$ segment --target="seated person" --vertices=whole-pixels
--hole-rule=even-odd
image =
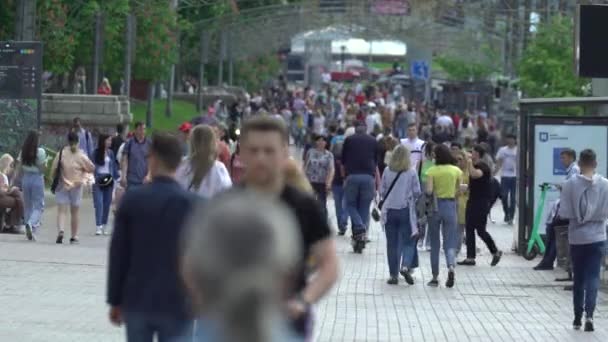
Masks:
[[[546,246],[545,253],[542,259],[538,265],[534,267],[534,270],[553,270],[555,261],[557,257],[557,248],[556,237],[554,228],[557,226],[561,226],[568,225],[569,220],[563,219],[557,214],[559,209],[559,200],[556,200],[547,219],[546,226]]]
[[[14,162],[13,158],[5,154],[0,159],[0,215],[5,219],[0,229],[4,233],[20,233],[23,229],[23,222],[24,206],[22,193],[17,187],[11,187],[9,180],[9,176],[12,175],[13,163]]]

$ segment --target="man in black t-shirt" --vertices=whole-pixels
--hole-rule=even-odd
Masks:
[[[487,219],[491,206],[490,204],[492,196],[491,180],[492,172],[490,168],[482,159],[486,153],[485,149],[481,145],[477,145],[473,147],[471,159],[468,160],[468,168],[470,177],[469,184],[469,196],[466,208],[465,219],[467,254],[467,258],[457,264],[461,265],[472,266],[476,264],[475,260],[476,254],[476,243],[475,230],[493,255],[491,265],[496,267],[502,256],[502,252],[498,250],[494,241],[491,236],[487,231]]]
[[[259,116],[251,119],[244,124],[240,139],[240,155],[241,159],[247,167],[243,179],[243,186],[266,195],[278,197],[293,213],[298,223],[302,239],[302,256],[299,268],[294,270],[295,282],[287,302],[287,308],[293,322],[295,331],[303,337],[308,337],[312,331],[308,331],[310,324],[310,306],[318,301],[329,291],[336,281],[338,276],[338,263],[335,244],[328,222],[314,198],[284,183],[282,165],[289,159],[288,138],[288,132],[283,121],[270,117]],[[306,266],[311,259],[314,263],[314,269],[315,277],[311,278]]]

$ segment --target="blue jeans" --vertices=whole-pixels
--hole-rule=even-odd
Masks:
[[[168,316],[157,314],[135,313],[129,312],[124,314],[126,329],[127,342],[153,342],[156,335],[158,342],[192,342],[193,338],[193,321],[189,320],[181,320]]]
[[[505,216],[505,221],[513,220],[515,212],[516,202],[516,189],[517,185],[516,181],[516,177],[501,177],[501,199]]]
[[[102,226],[108,224],[108,219],[111,206],[112,202],[113,192],[113,187],[108,187],[102,188],[94,184],[93,189],[93,199],[95,211],[96,226]]]
[[[438,211],[431,214],[429,218],[429,237],[431,241],[431,265],[433,277],[439,275],[439,255],[441,247],[440,236],[440,231],[443,238],[443,246],[448,267],[455,267],[455,254],[456,246],[455,241],[457,238],[457,218],[456,201],[452,199],[437,199],[437,207]]]
[[[412,237],[412,231],[409,208],[403,209],[387,209],[387,220],[385,226],[385,230],[387,242],[387,254],[389,269],[390,277],[397,277],[402,266],[411,270],[416,249],[416,243],[417,239]]]
[[[344,189],[344,185],[332,185],[332,191],[333,195],[335,204],[335,209],[337,221],[338,229],[341,231],[345,231],[347,227],[348,221],[348,214],[345,203]]]
[[[370,175],[360,174],[348,176],[345,182],[344,194],[346,201],[347,210],[351,220],[353,235],[365,232],[369,228],[370,214],[370,205],[373,200],[375,191],[374,177]]]
[[[557,256],[557,252],[556,239],[554,227],[552,224],[546,224],[546,247],[545,252],[541,261],[537,266],[548,267],[553,267]]]
[[[570,249],[573,275],[573,299],[574,313],[576,317],[582,317],[583,310],[587,315],[585,316],[592,319],[596,305],[598,291],[600,283],[601,264],[606,251],[605,245],[607,241],[603,241],[594,243],[582,245],[570,245]]]
[[[24,204],[24,223],[36,228],[40,226],[45,204],[44,201],[45,196],[44,193],[44,182],[43,175],[39,173],[25,172],[22,178],[22,189]]]

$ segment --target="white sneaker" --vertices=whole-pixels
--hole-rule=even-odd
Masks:
[[[102,235],[103,231],[103,227],[101,226],[97,226],[95,235],[97,236]]]
[[[103,226],[102,229],[102,234],[105,235],[109,235],[108,229],[107,226]]]

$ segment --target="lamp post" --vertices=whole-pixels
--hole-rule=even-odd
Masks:
[[[341,45],[340,50],[341,48],[341,53],[340,57],[341,63],[341,72],[344,72],[345,68],[345,53],[346,47],[345,45]]]

